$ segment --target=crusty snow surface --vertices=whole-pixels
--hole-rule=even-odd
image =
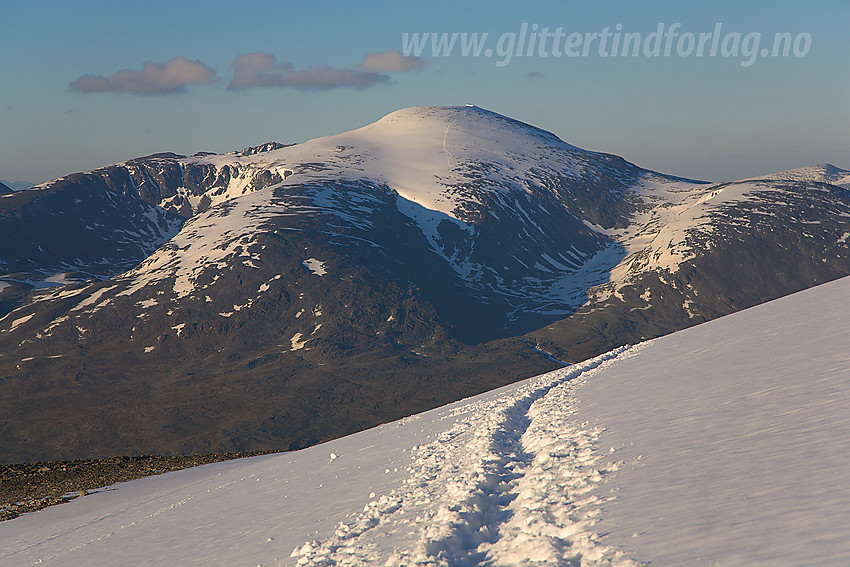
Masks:
[[[566,565],[850,565],[850,301],[850,278],[846,278],[637,346],[620,348],[597,358],[467,400],[302,451],[214,464],[123,484],[68,503],[0,523],[0,565]]]

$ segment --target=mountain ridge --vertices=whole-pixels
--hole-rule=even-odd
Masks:
[[[850,191],[811,177],[840,175],[840,168],[728,183],[699,182],[645,170],[617,156],[581,150],[544,131],[478,107],[405,108],[360,129],[289,146],[273,143],[226,154],[158,154],[59,179],[34,190],[0,198],[0,212],[11,238],[20,219],[2,210],[28,212],[26,198],[65,203],[89,191],[78,207],[106,214],[105,201],[156,211],[160,237],[135,232],[137,250],[112,261],[88,280],[26,293],[46,277],[73,282],[59,261],[35,273],[0,275],[7,312],[0,319],[0,390],[34,402],[32,415],[21,416],[3,407],[5,459],[89,457],[138,451],[181,453],[296,448],[413,413],[555,368],[558,360],[579,361],[626,343],[667,333],[849,273]],[[59,415],[69,427],[46,428],[37,414]],[[134,217],[116,209],[109,216],[118,224]],[[94,230],[106,244],[114,232]],[[79,226],[79,219],[65,215],[67,226]],[[108,245],[91,258],[101,263]],[[35,237],[30,246],[51,246]]]

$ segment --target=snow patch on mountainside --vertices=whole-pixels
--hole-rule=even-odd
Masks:
[[[794,181],[827,183],[845,188],[850,190],[850,171],[839,168],[831,164],[821,164],[812,166],[806,166],[763,176],[746,179],[745,181],[757,180],[780,181]]]
[[[181,232],[133,270],[120,277],[132,283],[118,295],[130,296],[146,286],[168,278],[173,278],[173,291],[178,299],[195,293],[204,288],[196,286],[196,280],[202,271],[217,268],[222,269],[227,267],[229,261],[236,260],[250,267],[260,257],[251,249],[255,241],[256,225],[278,214],[293,214],[306,211],[271,201],[271,191],[260,191],[229,202],[221,207],[217,207],[188,221]]]
[[[220,155],[214,154],[176,159],[184,176],[188,166],[201,165],[205,174],[202,183],[207,189],[199,192],[197,188],[189,189],[182,185],[169,190],[162,186],[151,174],[151,168],[157,173],[158,163],[169,165],[175,163],[172,159],[159,159],[155,156],[127,161],[115,165],[125,168],[136,194],[140,193],[142,184],[150,190],[165,191],[168,195],[156,204],[164,208],[185,214],[184,208],[187,203],[192,213],[196,214],[216,205],[247,194],[268,186],[270,182],[280,181],[293,172],[284,167],[278,167],[261,160],[247,159],[246,154],[232,152]],[[252,155],[262,155],[263,151]]]
[[[314,258],[310,258],[303,261],[302,263],[309,271],[315,275],[320,276],[327,274],[327,270],[325,267],[325,263]]]
[[[632,276],[651,271],[675,272],[681,264],[697,255],[694,236],[698,235],[709,236],[713,231],[711,214],[722,207],[754,200],[759,194],[768,191],[778,192],[783,190],[782,185],[761,180],[746,181],[708,185],[696,185],[685,182],[679,183],[659,183],[644,179],[639,190],[646,201],[655,205],[635,214],[629,227],[623,230],[610,230],[605,232],[623,245],[627,252],[623,260],[610,271],[610,278],[615,286],[596,298],[604,298],[605,294],[615,293],[614,289],[629,282]]]
[[[526,278],[521,284],[510,290],[505,290],[505,295],[515,295],[519,300],[521,296],[543,298],[549,298],[549,301],[537,306],[518,305],[517,311],[548,316],[562,315],[567,316],[588,301],[588,289],[610,282],[612,268],[620,262],[624,255],[624,248],[618,244],[613,244],[602,249],[592,256],[581,262],[578,268],[569,267],[564,273],[556,274],[549,280]]]
[[[291,339],[291,350],[293,351],[302,349],[306,345],[306,340],[302,340],[302,333],[295,333]]]
[[[35,314],[31,314],[19,318],[13,319],[10,328],[5,332],[11,332],[15,330],[18,326],[30,320]]]
[[[80,302],[74,307],[70,309],[70,312],[81,311],[90,306],[97,304],[101,297],[108,292],[116,288],[118,286],[109,286],[96,290],[88,297]],[[93,313],[94,308],[82,312],[85,313]]]

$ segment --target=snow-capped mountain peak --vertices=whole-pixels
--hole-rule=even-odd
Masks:
[[[845,170],[828,163],[809,166],[805,166],[771,174],[746,179],[745,181],[754,181],[758,180],[779,181],[814,182],[826,183],[842,187],[846,189],[850,189],[850,171]]]
[[[340,134],[315,139],[296,145],[258,155],[255,159],[238,159],[241,165],[254,164],[294,173],[287,184],[326,179],[340,180],[365,179],[391,187],[403,198],[422,207],[462,220],[470,220],[463,210],[471,202],[479,202],[474,192],[461,186],[473,175],[469,168],[486,166],[495,186],[506,177],[518,183],[533,173],[532,168],[548,168],[580,175],[582,171],[580,161],[570,157],[570,152],[583,152],[550,133],[478,107],[457,106],[453,107],[420,107],[398,110],[367,126]],[[230,157],[211,156],[199,159],[222,167]]]
[[[121,415],[121,433],[94,442],[73,428],[30,423],[39,412],[10,413],[8,431],[38,431],[40,437],[22,445],[9,442],[15,458],[37,458],[109,442],[109,451],[188,451],[303,446],[548,369],[559,360],[582,360],[619,344],[661,334],[850,273],[850,191],[818,179],[842,180],[847,172],[828,165],[738,182],[709,184],[645,170],[617,156],[581,150],[542,130],[474,106],[405,108],[359,129],[290,146],[272,143],[226,154],[155,154],[0,197],[0,372],[0,399],[44,399],[39,392],[61,384],[69,393],[77,419],[114,431],[111,415]],[[316,404],[338,399],[340,411],[328,416]],[[84,282],[27,294],[34,286]],[[127,415],[141,396],[148,409]],[[160,419],[160,404],[180,407]]]
[[[213,284],[195,285],[202,272],[246,256],[272,217],[311,218],[326,216],[359,232],[372,233],[386,223],[385,213],[377,215],[378,208],[390,206],[403,222],[413,222],[429,250],[445,261],[460,285],[471,289],[482,303],[504,302],[510,324],[521,318],[567,314],[585,302],[588,287],[605,281],[609,270],[622,256],[622,244],[611,236],[638,212],[672,205],[702,190],[701,184],[650,173],[614,156],[581,150],[542,130],[475,106],[404,108],[360,129],[285,147],[263,146],[261,151],[187,157],[160,155],[124,163],[135,190],[155,201],[159,194],[166,209],[188,200],[194,215],[179,236],[128,275],[136,279],[124,296],[166,278],[174,278],[172,290],[181,299]],[[158,168],[161,183],[151,175],[151,164]],[[374,236],[359,233],[358,237],[376,243]]]

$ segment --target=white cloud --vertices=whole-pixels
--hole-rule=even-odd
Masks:
[[[385,52],[369,53],[364,56],[363,63],[358,67],[363,70],[377,72],[404,72],[416,69],[421,69],[427,61],[419,57],[402,55],[399,50],[395,49]]]
[[[183,92],[187,85],[199,85],[212,83],[216,74],[214,70],[197,60],[191,61],[179,55],[163,63],[146,62],[140,70],[123,69],[107,77],[98,75],[87,74],[70,83],[71,90],[84,93],[99,92],[123,92],[148,95]]]
[[[255,87],[290,87],[309,90],[318,89],[318,90],[344,87],[366,88],[375,84],[388,81],[389,77],[383,74],[366,70],[339,69],[325,65],[315,66],[302,70],[296,70],[291,63],[277,63],[274,55],[258,52],[241,55],[234,62],[234,74],[228,89],[243,89]]]

